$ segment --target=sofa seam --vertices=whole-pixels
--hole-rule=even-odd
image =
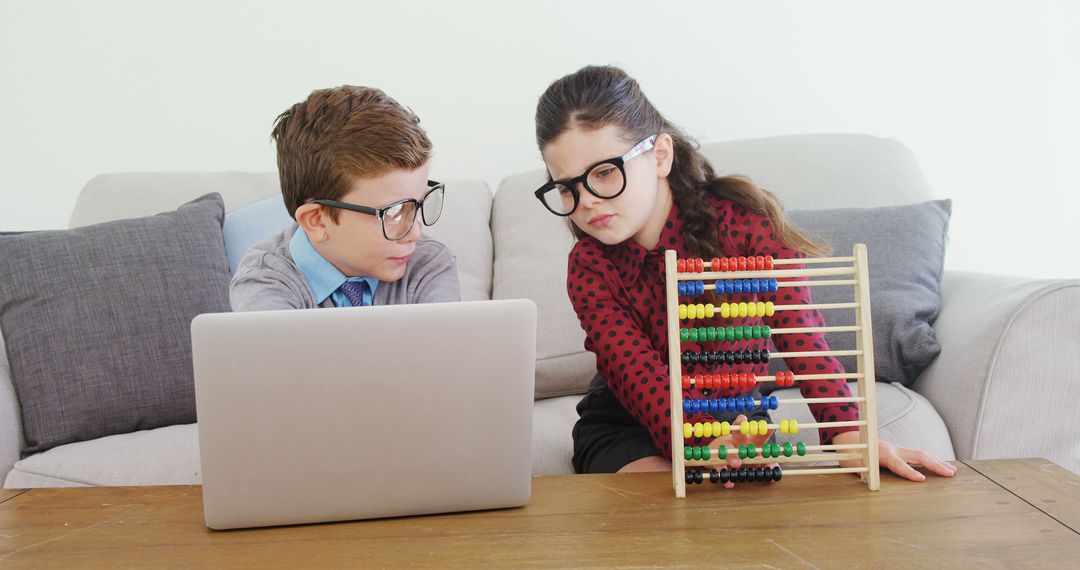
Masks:
[[[901,393],[903,393],[908,400],[908,405],[894,418],[886,423],[883,424],[879,422],[878,429],[883,428],[893,424],[909,414],[915,409],[916,405],[915,399],[905,392],[908,389],[898,382],[891,382],[888,384],[893,384],[902,388]]]
[[[93,487],[98,487],[102,485],[93,483],[88,481],[71,478],[67,478],[54,474],[53,474],[15,467],[9,473],[17,471],[26,474],[40,477],[44,477],[52,480],[78,484]]]
[[[589,354],[593,354],[589,351],[574,351],[576,352],[571,352],[554,355],[545,356],[537,359],[538,362],[557,358],[563,358],[580,355]]]

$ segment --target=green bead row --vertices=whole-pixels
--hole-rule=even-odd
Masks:
[[[771,329],[768,325],[760,326],[754,326],[703,327],[680,329],[680,341],[685,342],[735,341],[766,338],[771,338]]]
[[[711,448],[707,446],[684,446],[684,458],[687,460],[708,460],[711,456]],[[727,459],[727,445],[721,445],[717,450],[717,457],[720,459]]]
[[[793,452],[792,446],[790,442],[785,442],[783,446],[783,455],[786,457],[791,457]],[[805,444],[802,442],[798,442],[795,448],[795,453],[799,456],[804,456],[806,452]]]
[[[709,459],[711,454],[711,449],[707,446],[684,446],[684,458],[688,460],[694,460]]]
[[[777,458],[781,456],[790,457],[795,453],[799,456],[804,456],[806,452],[805,443],[799,442],[794,448],[790,442],[785,442],[782,447],[776,443],[766,443],[761,446],[760,451],[762,458],[768,458],[772,457]],[[755,445],[740,445],[738,449],[739,459],[756,458],[758,451]]]

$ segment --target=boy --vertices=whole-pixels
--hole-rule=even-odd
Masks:
[[[272,134],[277,146],[277,159],[283,198],[295,224],[251,247],[241,261],[230,284],[230,301],[234,311],[289,309],[460,301],[460,293],[455,258],[443,244],[420,236],[420,224],[433,225],[442,212],[443,185],[427,180],[432,145],[415,115],[378,89],[350,86],[313,91],[306,100],[292,106],[277,118]]]

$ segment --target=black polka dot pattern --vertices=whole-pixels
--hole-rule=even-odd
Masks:
[[[579,240],[569,256],[567,291],[586,335],[585,348],[596,355],[598,369],[619,401],[646,428],[665,456],[670,457],[668,361],[663,257],[665,249],[673,249],[690,258],[679,231],[684,221],[674,205],[656,247],[650,251],[630,240],[610,247],[590,237]],[[775,258],[806,257],[782,244],[765,216],[752,212],[727,200],[712,200],[718,214],[717,238],[725,255],[771,255]],[[698,351],[741,350],[807,351],[828,349],[823,334],[786,334],[773,336],[774,347],[764,338],[723,344],[716,342],[682,343],[682,349]],[[742,319],[740,325],[766,324],[773,328],[825,326],[824,318],[818,311],[782,312],[773,316]],[[785,358],[787,367],[797,374],[843,374],[843,367],[833,357]],[[851,397],[851,392],[842,378],[797,383],[803,397]],[[767,363],[720,364],[690,364],[682,368],[686,374],[740,372],[767,375]],[[812,298],[808,287],[783,288],[781,293],[733,295],[737,300],[771,300],[783,304],[809,304]],[[818,422],[857,420],[857,407],[846,404],[813,404],[809,409]],[[820,429],[821,442],[828,443],[839,433],[857,428]],[[711,421],[709,414],[686,414],[685,421]],[[734,391],[712,390],[709,397],[727,397],[740,395]],[[691,397],[704,397],[695,387],[686,394]]]

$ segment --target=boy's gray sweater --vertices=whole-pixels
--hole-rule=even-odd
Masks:
[[[295,223],[280,233],[273,235],[251,247],[240,262],[230,284],[230,300],[233,311],[247,311],[316,308],[315,299],[304,275],[292,258],[288,244],[299,226]],[[402,278],[393,282],[380,282],[375,291],[374,305],[385,305],[460,301],[460,290],[455,257],[443,243],[422,237],[416,244],[415,251],[409,260]],[[333,307],[332,299],[328,298],[318,307]]]

